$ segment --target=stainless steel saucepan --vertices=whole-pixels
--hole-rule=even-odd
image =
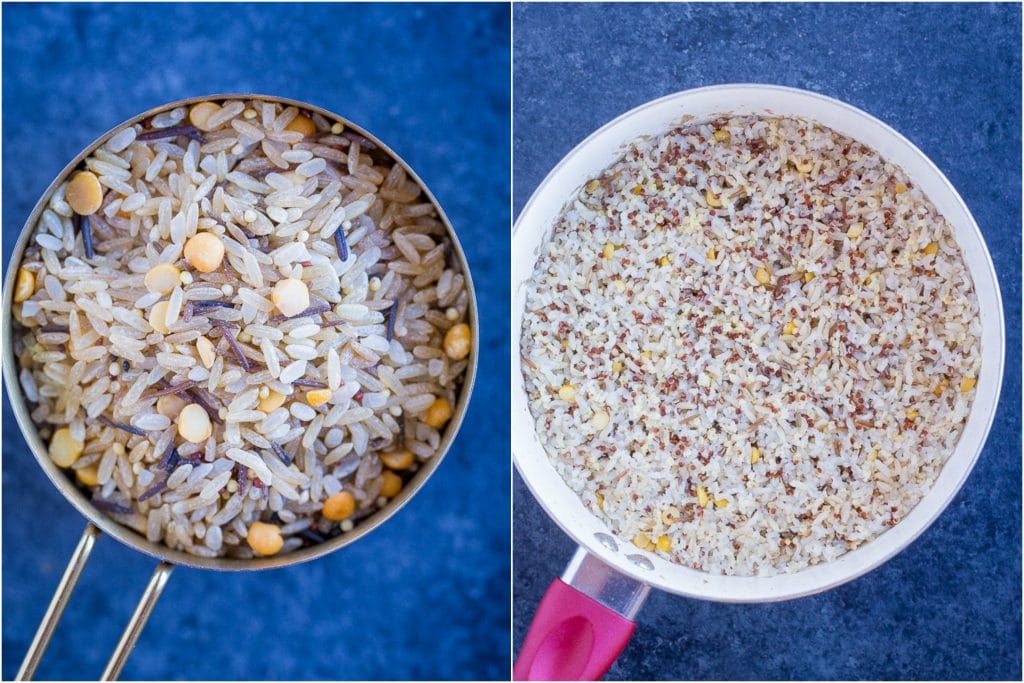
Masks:
[[[253,94],[225,94],[191,98],[162,105],[124,121],[98,138],[67,164],[42,195],[27,219],[11,255],[3,292],[3,371],[8,394],[18,423],[36,460],[57,489],[87,520],[87,525],[57,588],[17,675],[18,681],[31,679],[98,537],[104,532],[131,548],[158,560],[158,564],[102,675],[102,680],[117,679],[175,565],[182,565],[203,569],[226,571],[264,570],[294,565],[325,556],[359,540],[388,520],[414,496],[437,469],[456,436],[465,414],[473,389],[478,361],[478,310],[468,263],[455,231],[437,200],[411,168],[393,151],[368,131],[342,117],[314,105],[285,98]],[[421,187],[428,201],[433,203],[451,241],[451,260],[461,269],[469,297],[468,322],[471,329],[472,350],[459,395],[435,456],[424,462],[402,491],[383,508],[357,524],[353,530],[321,543],[276,556],[249,559],[207,558],[185,553],[150,541],[135,531],[118,523],[96,507],[68,474],[54,463],[30,416],[31,408],[19,385],[19,369],[11,341],[15,332],[12,313],[13,296],[18,268],[33,231],[53,192],[80,166],[81,162],[103,144],[116,132],[160,113],[206,101],[222,101],[232,99],[270,101],[320,114],[329,121],[340,122],[349,130],[365,138],[403,167],[411,179]]]

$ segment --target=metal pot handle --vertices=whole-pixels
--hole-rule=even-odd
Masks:
[[[16,680],[31,680],[83,569],[101,532],[99,528],[89,522],[86,527],[71,558],[17,674]],[[125,663],[166,584],[175,565],[162,560],[157,566],[100,679],[104,681],[118,679]]]

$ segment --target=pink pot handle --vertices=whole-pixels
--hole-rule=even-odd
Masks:
[[[514,666],[513,676],[515,680],[596,680],[603,676],[625,647],[635,628],[635,623],[560,580],[554,579],[537,610],[522,648]]]

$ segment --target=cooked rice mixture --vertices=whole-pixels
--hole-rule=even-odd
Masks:
[[[244,558],[290,551],[344,533],[395,497],[422,462],[434,456],[456,401],[470,351],[469,298],[444,225],[421,189],[389,155],[339,122],[274,102],[234,100],[177,108],[116,132],[49,199],[18,272],[13,308],[20,383],[51,457],[89,492],[95,505],[152,541],[199,555]]]
[[[686,125],[629,146],[622,159],[585,185],[562,211],[541,251],[528,292],[522,335],[524,377],[538,433],[556,469],[586,506],[621,537],[672,562],[717,574],[770,575],[833,560],[893,527],[923,498],[953,451],[970,410],[980,365],[980,320],[972,283],[949,225],[905,174],[869,148],[809,120],[745,116]]]

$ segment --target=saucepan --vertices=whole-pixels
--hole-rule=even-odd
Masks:
[[[626,645],[635,627],[634,619],[651,588],[710,601],[749,603],[789,600],[831,589],[871,571],[904,549],[937,519],[963,485],[982,449],[997,407],[1004,363],[1004,324],[998,281],[985,241],[967,206],[939,169],[911,142],[884,123],[849,104],[812,92],[770,85],[740,84],[705,87],[673,94],[637,107],[600,128],[564,157],[537,188],[515,224],[512,248],[512,447],[515,465],[540,505],[579,546],[560,579],[555,579],[538,607],[514,668],[514,679],[595,679],[603,675]],[[624,147],[641,136],[663,134],[683,121],[706,121],[722,113],[797,116],[815,120],[880,152],[883,158],[902,167],[951,225],[975,286],[982,324],[980,372],[973,406],[959,442],[930,491],[906,517],[881,535],[832,561],[791,573],[768,576],[713,575],[673,563],[613,535],[606,525],[589,511],[551,465],[536,431],[523,381],[519,334],[523,320],[526,288],[541,246],[567,199],[622,155]]]
[[[59,492],[89,521],[72,556],[17,676],[18,680],[31,679],[98,537],[104,533],[137,551],[158,560],[158,564],[102,676],[103,681],[117,678],[175,565],[183,565],[208,570],[231,571],[264,570],[290,566],[323,557],[357,541],[386,522],[420,490],[439,465],[455,439],[469,403],[477,368],[478,311],[468,263],[456,234],[439,203],[409,165],[375,136],[351,121],[314,105],[280,97],[251,94],[226,94],[191,98],[166,104],[129,119],[99,137],[66,165],[35,205],[12,252],[3,290],[3,368],[7,389],[16,419],[35,459]],[[162,114],[207,101],[223,102],[229,100],[258,100],[296,107],[308,116],[319,115],[330,124],[341,123],[350,136],[374,154],[386,156],[403,167],[409,179],[417,183],[444,226],[450,246],[446,261],[463,273],[468,298],[466,315],[470,330],[471,349],[458,396],[433,457],[427,458],[398,494],[382,508],[357,522],[352,530],[316,544],[277,555],[247,559],[202,556],[186,553],[155,542],[114,520],[92,502],[65,469],[58,468],[49,455],[47,446],[30,416],[31,406],[19,384],[19,368],[12,341],[17,329],[13,321],[12,308],[17,275],[25,250],[30,246],[32,233],[55,190],[72,175],[86,158],[119,131]]]

